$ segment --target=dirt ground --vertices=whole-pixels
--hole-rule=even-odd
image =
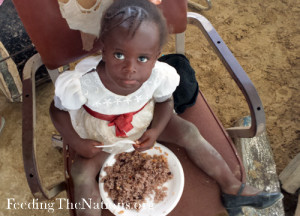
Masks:
[[[273,152],[278,174],[282,171],[292,158],[300,152],[300,29],[300,3],[295,0],[278,0],[260,1],[246,0],[242,1],[232,0],[212,0],[213,9],[201,13],[208,18],[249,76],[253,82],[261,98],[266,115],[267,131]],[[39,210],[29,209],[13,209],[14,205],[9,205],[9,201],[13,199],[17,202],[32,202],[32,196],[28,187],[24,173],[21,148],[22,126],[22,117],[21,108],[22,104],[10,103],[0,93],[0,114],[6,118],[6,125],[0,136],[0,170],[1,174],[0,197],[0,216],[17,215],[27,216],[32,215],[68,215],[68,209],[59,209],[54,212],[40,209],[45,207],[39,205]],[[197,73],[197,77],[201,90],[225,127],[231,126],[241,117],[249,114],[245,100],[223,65],[213,52],[200,30],[194,27],[189,26],[187,31],[186,54]],[[62,161],[61,152],[51,147],[51,134],[56,132],[47,113],[53,93],[53,86],[50,82],[37,87],[37,125],[38,161],[42,178],[46,185],[50,186],[59,180],[63,180]],[[297,197],[286,195],[285,202],[286,215],[293,215]],[[59,206],[58,199],[48,202],[48,204],[55,202]],[[67,194],[61,193],[58,198],[64,198]],[[173,50],[171,42],[166,49]],[[193,0],[204,4],[203,0],[199,1]]]

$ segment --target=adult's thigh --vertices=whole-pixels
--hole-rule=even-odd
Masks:
[[[195,125],[188,121],[182,118],[175,114],[173,114],[170,120],[164,130],[158,138],[158,141],[161,142],[174,143],[178,145],[184,146],[185,140],[189,139],[189,138],[198,136],[199,132]]]

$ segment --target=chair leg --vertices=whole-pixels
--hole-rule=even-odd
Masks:
[[[63,143],[63,149],[64,165],[66,184],[66,190],[68,198],[69,203],[74,203],[74,187],[71,175],[70,176],[71,168],[72,164],[74,155],[74,151],[71,149],[69,147],[66,143]],[[75,209],[70,208],[70,216],[76,216],[76,214]]]
[[[28,60],[25,65],[23,72],[23,91],[22,116],[22,148],[24,168],[28,184],[31,191],[33,195],[41,200],[50,199],[54,198],[57,194],[64,190],[66,185],[64,181],[57,184],[51,189],[46,188],[41,180],[38,168],[38,164],[36,158],[36,139],[35,135],[36,129],[36,112],[35,89],[35,74],[39,67],[43,64],[40,55],[37,53]]]

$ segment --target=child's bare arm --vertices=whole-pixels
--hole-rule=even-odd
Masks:
[[[173,102],[173,98],[171,98],[166,101],[161,103],[156,103],[155,106],[153,119],[150,127],[142,136],[134,147],[137,151],[143,151],[151,148],[154,144],[158,137],[162,132],[165,128],[169,121],[173,112],[173,108],[174,106]]]
[[[60,110],[54,106],[54,102],[52,102],[50,106],[50,113],[51,119],[54,125],[63,138],[64,142],[71,146],[78,154],[82,156],[87,158],[91,158],[94,157],[97,153],[101,152],[101,148],[96,148],[93,146],[100,145],[102,144],[98,142],[93,140],[87,139],[82,139],[73,128],[70,117],[68,112]]]

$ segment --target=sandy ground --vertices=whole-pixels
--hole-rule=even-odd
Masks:
[[[300,79],[300,33],[300,4],[295,0],[278,0],[260,1],[246,0],[242,1],[230,0],[223,1],[213,0],[213,9],[201,13],[208,18],[249,76],[256,87],[264,106],[267,122],[267,131],[279,174],[293,157],[300,152],[300,89],[299,85]],[[32,202],[32,196],[28,187],[24,173],[21,148],[22,124],[21,104],[9,103],[0,93],[0,114],[6,118],[6,125],[0,136],[0,170],[1,174],[0,197],[0,215],[21,215],[25,216],[34,215],[67,215],[68,211],[65,207],[66,203],[62,201],[62,209],[57,209],[60,205],[59,200],[52,200],[48,202],[50,210],[41,210],[44,206],[37,206],[40,210],[24,209],[7,209],[15,207],[9,204],[9,199],[15,199],[15,202]],[[243,116],[249,114],[246,103],[237,87],[232,80],[224,67],[198,29],[188,26],[187,36],[186,54],[197,73],[200,88],[224,125],[228,127]],[[50,186],[59,180],[63,180],[62,161],[61,152],[51,147],[51,135],[55,130],[50,121],[48,109],[53,93],[53,86],[50,82],[37,87],[37,125],[38,161],[42,178],[46,185]],[[286,215],[293,215],[295,204],[295,197],[286,196],[285,201]],[[51,213],[51,204],[55,205],[55,211]],[[63,193],[57,198],[63,198],[67,195]],[[172,50],[174,46],[170,44],[167,49]]]

